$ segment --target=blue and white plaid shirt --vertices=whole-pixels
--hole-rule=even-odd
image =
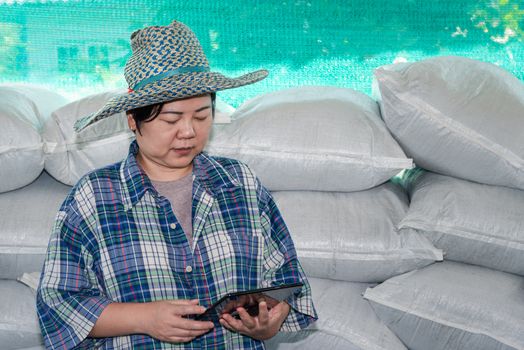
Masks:
[[[40,324],[46,346],[51,349],[91,348],[114,349],[264,349],[263,342],[227,330],[217,323],[212,331],[188,343],[180,344],[164,343],[142,334],[101,339],[86,338],[105,307],[112,302],[145,302],[173,299],[198,299],[206,308],[226,293],[301,281],[306,284],[290,303],[292,308],[280,331],[294,331],[307,326],[317,318],[312,301],[309,285],[298,261],[291,237],[270,194],[260,183],[247,166],[231,159],[210,157],[203,152],[193,160],[193,243],[191,247],[167,200],[159,195],[135,161],[139,146],[133,141],[128,157],[124,161],[88,174],[74,187],[59,210],[49,245],[37,296],[37,307]]]

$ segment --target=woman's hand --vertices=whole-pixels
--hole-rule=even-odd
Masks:
[[[198,300],[171,300],[167,301],[147,302],[142,327],[146,334],[161,341],[176,343],[188,342],[210,331],[214,326],[212,322],[206,321],[198,321],[187,318],[183,316],[200,314],[206,311],[204,307],[198,305]]]
[[[223,314],[220,319],[220,324],[229,330],[238,332],[258,340],[266,340],[277,334],[280,328],[290,311],[290,305],[285,302],[280,302],[269,310],[265,301],[262,301],[258,304],[259,310],[258,316],[251,316],[244,307],[237,308],[240,319],[235,318],[229,314]]]
[[[210,331],[214,326],[212,322],[201,321],[197,321],[186,318],[183,316],[200,314],[206,311],[204,307],[198,305],[198,300],[167,300],[161,301],[142,303],[111,303],[105,308],[96,322],[89,334],[90,337],[100,338],[120,336],[134,334],[147,334],[159,340],[174,343],[187,342]]]

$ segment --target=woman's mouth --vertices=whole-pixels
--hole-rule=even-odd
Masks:
[[[192,149],[191,147],[186,147],[188,148],[175,148],[174,150],[176,154],[181,156],[185,156],[191,153]]]

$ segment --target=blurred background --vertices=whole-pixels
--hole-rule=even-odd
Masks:
[[[352,88],[370,94],[374,69],[385,64],[414,61],[433,56],[458,55],[490,62],[503,67],[524,81],[524,0],[453,0],[433,1],[411,0],[343,0],[278,1],[202,0],[198,1],[158,0],[60,0],[0,1],[0,82],[25,82],[41,84],[71,98],[76,98],[100,91],[127,87],[123,77],[123,68],[130,53],[129,38],[132,31],[148,25],[167,25],[174,19],[184,22],[196,32],[214,69],[233,77],[256,69],[265,68],[271,72],[269,78],[260,83],[220,93],[222,99],[236,108],[246,99],[262,93],[303,85],[329,85]]]

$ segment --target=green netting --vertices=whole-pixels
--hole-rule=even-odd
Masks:
[[[122,75],[124,64],[130,53],[129,36],[132,31],[147,25],[166,24],[175,18],[189,25],[198,34],[213,68],[233,77],[258,68],[270,69],[270,77],[261,83],[221,93],[221,97],[234,106],[257,94],[300,85],[330,85],[353,88],[370,94],[373,68],[396,61],[413,61],[436,55],[460,55],[498,64],[524,81],[524,2],[504,0],[450,0],[440,1],[406,0],[361,0],[275,1],[205,0],[195,1],[143,0],[119,1],[115,0],[41,1],[0,1],[0,82],[27,82],[43,84],[75,97],[107,89],[126,87]]]

